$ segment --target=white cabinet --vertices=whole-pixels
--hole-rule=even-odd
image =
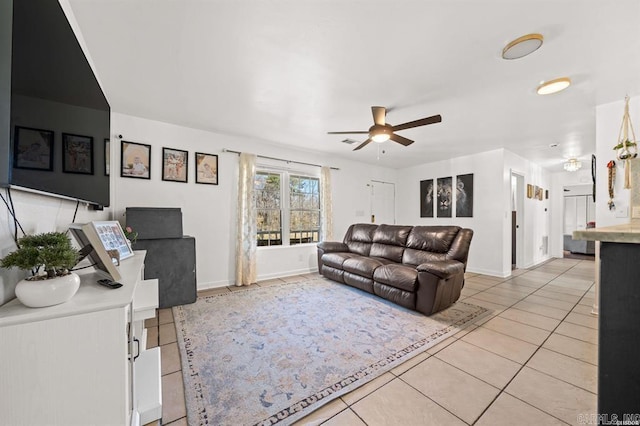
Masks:
[[[145,252],[136,252],[135,256],[122,262],[120,269],[123,287],[113,290],[100,286],[96,282],[100,277],[94,273],[81,275],[82,282],[78,293],[69,301],[63,304],[44,308],[27,308],[15,299],[0,308],[0,424],[23,425],[133,425],[137,420],[151,421],[161,417],[160,389],[160,348],[144,352],[143,320],[153,314],[157,305],[157,281],[142,281],[142,274]],[[146,417],[137,413],[144,409]],[[143,344],[135,343],[134,338]]]

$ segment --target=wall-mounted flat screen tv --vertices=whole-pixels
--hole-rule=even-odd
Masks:
[[[0,176],[0,183],[66,197],[104,206],[109,206],[108,143],[110,132],[110,107],[63,11],[57,0],[13,0],[10,61],[11,65],[10,118],[8,134],[0,138],[0,152],[9,152],[8,158],[0,158],[0,161],[10,163],[0,168],[9,176]],[[2,58],[4,64],[7,58]]]

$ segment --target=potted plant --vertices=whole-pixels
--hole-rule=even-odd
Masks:
[[[18,240],[18,248],[0,261],[0,265],[4,268],[16,267],[30,272],[31,275],[18,283],[15,290],[16,296],[23,304],[29,307],[41,307],[50,306],[66,302],[73,297],[79,288],[80,278],[70,270],[78,261],[79,253],[72,245],[66,234],[58,231],[34,235],[27,235]]]

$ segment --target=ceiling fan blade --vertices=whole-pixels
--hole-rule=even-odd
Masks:
[[[433,116],[413,121],[398,125],[393,126],[393,132],[400,130],[422,126],[441,122],[443,120],[439,114]]]
[[[392,134],[390,137],[390,139],[405,146],[407,146],[413,143],[414,143],[414,141],[404,137],[396,134]]]
[[[354,151],[358,150],[364,147],[371,142],[373,141],[371,140],[373,139],[369,138],[368,139],[358,146],[352,151]]]
[[[365,135],[369,133],[369,131],[367,130],[355,130],[352,132],[327,132],[328,135],[358,135],[360,134]]]
[[[375,124],[380,125],[385,125],[386,109],[385,107],[376,106],[372,106],[372,111],[374,122]]]
[[[366,131],[344,131],[340,132],[327,132],[327,134],[367,134],[370,132]]]

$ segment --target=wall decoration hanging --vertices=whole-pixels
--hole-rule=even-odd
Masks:
[[[473,199],[474,195],[473,178],[473,174],[456,175],[456,217],[473,217]]]
[[[615,161],[611,160],[613,161],[608,162],[607,166],[608,170],[608,189],[609,197],[608,206],[610,210],[615,210],[615,205],[613,200],[614,198],[614,186],[615,182],[616,166]]]
[[[151,145],[124,141],[121,141],[121,176],[125,177],[146,179],[150,179],[150,161]]]
[[[16,125],[15,130],[13,156],[14,154],[13,167],[23,169],[27,169],[53,171],[53,158],[54,132],[47,130],[17,126]]]
[[[63,154],[62,158],[63,172],[68,173],[88,174],[93,175],[93,137],[63,133],[62,136],[62,143]]]
[[[195,152],[196,166],[196,183],[218,185],[218,155],[201,153]]]
[[[434,179],[429,179],[420,181],[420,217],[433,218],[434,216]]]
[[[527,184],[527,198],[532,199],[534,195],[534,189],[533,185],[529,184]]]
[[[163,157],[162,180],[180,182],[186,183],[188,179],[187,177],[188,165],[188,151],[169,148],[163,148]]]
[[[630,181],[630,160],[637,157],[637,144],[629,113],[629,96],[625,96],[625,105],[623,117],[618,139],[618,144],[613,149],[617,151],[617,159],[624,162],[625,171],[624,182],[624,188],[628,190],[631,186]]]
[[[437,217],[450,218],[452,217],[452,177],[448,177],[444,178],[437,178]]]

